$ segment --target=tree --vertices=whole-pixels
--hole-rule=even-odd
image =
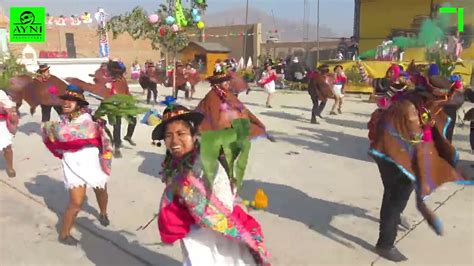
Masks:
[[[161,4],[155,13],[149,14],[141,7],[135,7],[131,12],[112,17],[106,26],[107,30],[112,31],[114,40],[119,35],[126,32],[134,39],[143,39],[150,40],[153,49],[157,50],[161,48],[168,52],[173,52],[173,65],[175,65],[176,53],[187,46],[189,42],[189,34],[195,33],[204,28],[204,24],[201,20],[201,14],[207,7],[206,0],[192,0],[189,7],[183,7],[180,0],[168,0],[168,5]]]

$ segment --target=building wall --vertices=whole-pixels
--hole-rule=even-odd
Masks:
[[[98,38],[96,34],[96,27],[90,26],[83,25],[79,26],[53,26],[47,30],[45,43],[29,43],[39,55],[40,50],[49,51],[66,51],[66,33],[73,33],[74,35],[77,57],[81,58],[94,57],[99,57]],[[156,51],[152,50],[151,45],[147,40],[134,40],[126,33],[115,39],[112,38],[112,34],[109,34],[110,46],[110,56],[120,58],[124,61],[129,69],[135,59],[142,65],[148,58],[156,62],[160,59],[160,51]],[[254,63],[260,54],[260,45],[262,41],[260,24],[249,24],[248,26],[240,25],[217,27],[209,27],[204,30],[204,34],[225,36],[246,31],[248,33],[253,35],[247,37],[247,46],[246,51],[247,57],[251,56]],[[230,57],[241,58],[243,54],[244,36],[237,36],[217,37],[206,37],[204,41],[211,42],[217,42],[232,50]],[[19,44],[9,43],[10,49],[15,53],[19,54],[26,44]],[[190,41],[202,41],[202,36],[191,36]]]
[[[46,30],[46,43],[29,43],[36,51],[39,56],[39,51],[67,51],[65,33],[73,33],[76,49],[76,55],[78,58],[99,57],[99,51],[98,37],[96,33],[96,27],[80,26],[65,26],[63,27],[55,26]],[[160,51],[152,50],[150,42],[146,40],[134,40],[126,33],[117,37],[117,39],[113,39],[111,33],[109,36],[109,45],[110,57],[115,58],[121,58],[129,69],[134,60],[138,60],[141,65],[148,59],[156,61],[160,59]],[[11,43],[9,44],[11,51],[19,55],[26,44]]]
[[[209,77],[209,75],[213,74],[214,68],[214,66],[217,60],[221,60],[222,61],[229,58],[229,54],[227,53],[207,53],[207,67],[206,65],[207,73],[206,73]]]
[[[202,36],[198,36],[190,37],[191,41],[217,42],[230,49],[232,52],[228,55],[237,59],[243,58],[244,36],[239,36],[239,33],[248,32],[246,33],[254,35],[247,36],[246,47],[246,60],[250,57],[252,58],[252,62],[255,62],[260,54],[260,45],[262,42],[261,24],[250,24],[248,25],[238,25],[215,27],[209,27],[205,28],[204,33],[206,35],[219,35],[220,37],[205,36],[204,40]]]
[[[430,16],[431,10],[431,3],[435,4],[450,4],[454,7],[464,7],[464,25],[474,26],[474,16],[470,15],[474,13],[474,1],[470,0],[458,0],[454,1],[440,0],[399,0],[395,2],[388,0],[359,0],[360,4],[360,13],[358,17],[359,21],[359,43],[361,52],[375,48],[382,43],[383,40],[390,35],[392,29],[401,29],[408,30],[412,29],[413,19],[418,16]],[[463,52],[462,58],[474,60],[474,44]],[[454,13],[451,17],[451,25],[456,26],[458,21]]]
[[[182,62],[182,63],[186,64],[186,63],[194,61],[195,55],[198,54],[205,54],[205,51],[196,45],[192,44],[190,44],[179,53],[179,58]]]

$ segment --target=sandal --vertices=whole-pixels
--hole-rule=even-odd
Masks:
[[[72,246],[78,246],[76,245],[80,242],[78,240],[73,237],[74,236],[69,235],[64,238],[59,237],[58,240],[61,243],[65,245]]]
[[[100,224],[104,226],[105,227],[107,227],[110,223],[110,222],[107,215],[101,215],[100,214],[99,219]]]

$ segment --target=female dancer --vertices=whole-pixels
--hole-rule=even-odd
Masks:
[[[330,114],[332,115],[336,115],[336,106],[338,109],[338,113],[342,115],[342,106],[343,102],[344,92],[345,85],[347,81],[347,78],[344,73],[343,68],[341,65],[336,65],[334,68],[334,77],[333,92],[335,99],[335,101],[331,110]]]
[[[77,245],[78,241],[70,234],[75,218],[81,207],[86,194],[86,186],[90,186],[94,189],[100,210],[99,222],[104,226],[109,226],[109,220],[107,214],[108,195],[106,183],[109,179],[112,154],[112,149],[103,128],[104,124],[93,121],[91,114],[86,108],[88,104],[83,95],[83,91],[74,85],[70,85],[64,95],[59,97],[64,100],[63,109],[63,114],[60,122],[50,122],[46,123],[43,129],[43,140],[48,149],[57,157],[61,159],[64,171],[64,182],[66,187],[69,191],[69,204],[63,218],[63,224],[59,239],[60,242],[67,245]]]
[[[13,138],[17,128],[19,120],[15,105],[15,104],[6,93],[2,90],[0,90],[0,147],[3,151],[7,169],[7,175],[12,178],[16,176],[16,173],[13,167],[13,151],[12,146]]]
[[[180,239],[183,253],[183,265],[268,265],[268,253],[264,245],[262,232],[259,223],[252,217],[243,211],[238,205],[234,205],[234,200],[236,196],[236,184],[235,179],[229,177],[233,171],[226,162],[225,156],[208,161],[204,159],[207,155],[199,153],[206,147],[201,145],[197,138],[197,127],[204,117],[201,113],[193,112],[182,106],[176,105],[171,105],[163,112],[163,121],[154,130],[152,136],[153,140],[164,141],[167,150],[165,159],[163,163],[163,181],[166,185],[162,198],[158,221],[159,231],[163,242],[171,244]],[[216,171],[207,172],[205,167],[211,161],[216,162]]]

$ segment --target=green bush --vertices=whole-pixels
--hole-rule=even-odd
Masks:
[[[0,89],[7,89],[9,85],[10,80],[13,76],[22,74],[27,73],[26,67],[24,65],[17,63],[17,57],[16,57],[12,55],[7,59],[0,64]]]

